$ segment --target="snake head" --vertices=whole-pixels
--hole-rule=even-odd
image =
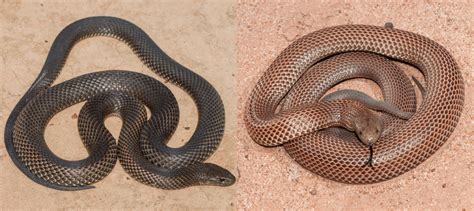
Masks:
[[[236,179],[234,175],[227,170],[221,167],[211,163],[203,163],[199,168],[199,173],[197,174],[198,180],[199,185],[203,185],[224,186],[229,186],[233,184],[234,184]]]
[[[369,110],[362,112],[362,114],[355,118],[354,124],[355,126],[355,131],[358,137],[365,145],[370,146],[374,145],[374,143],[378,140],[381,135],[383,128],[383,123],[380,117],[374,112],[370,110]]]

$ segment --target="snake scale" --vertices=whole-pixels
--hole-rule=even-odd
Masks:
[[[162,51],[145,32],[132,23],[115,17],[90,17],[76,21],[63,29],[53,43],[44,65],[38,77],[13,110],[6,125],[5,136],[6,147],[10,156],[18,168],[33,181],[45,186],[61,190],[78,190],[93,187],[89,185],[102,179],[110,173],[118,159],[127,173],[140,182],[155,187],[166,189],[177,189],[195,185],[207,185],[228,186],[234,184],[235,178],[228,170],[211,163],[203,163],[217,148],[222,138],[224,130],[224,106],[218,93],[205,79],[176,62]],[[127,44],[147,67],[160,76],[185,90],[193,99],[197,107],[199,117],[196,130],[188,142],[180,148],[167,148],[166,143],[175,131],[179,118],[179,113],[176,99],[168,88],[155,79],[139,73],[119,70],[112,70],[86,74],[52,86],[61,71],[71,49],[79,41],[92,36],[107,36],[116,38]],[[78,123],[79,133],[89,155],[86,159],[74,161],[64,160],[57,156],[48,148],[44,139],[44,132],[49,120],[57,113],[66,108],[83,101],[87,101],[79,114]],[[110,115],[118,115],[123,122],[119,137],[116,142],[102,122]],[[151,114],[148,119],[145,107],[149,108]]]
[[[462,76],[454,59],[444,47],[425,37],[414,33],[389,27],[384,27],[365,25],[342,25],[325,28],[306,35],[293,42],[278,56],[263,74],[250,94],[245,108],[244,121],[250,137],[257,143],[264,146],[283,146],[292,158],[305,168],[316,174],[335,181],[357,184],[373,183],[388,180],[409,171],[430,157],[446,142],[458,123],[464,105],[464,86]],[[382,91],[384,101],[400,109],[403,114],[411,113],[406,120],[384,112],[377,113],[358,100],[339,98],[331,100],[320,100],[329,89],[341,82],[353,78],[364,78],[371,79],[379,85]],[[421,105],[416,109],[415,91],[408,77],[392,62],[393,60],[409,64],[422,71],[426,84],[425,91]],[[372,167],[366,166],[370,148],[373,152],[370,162]],[[378,135],[371,139],[364,136],[363,131]],[[366,139],[362,145],[357,137]],[[356,136],[348,131],[358,132]]]

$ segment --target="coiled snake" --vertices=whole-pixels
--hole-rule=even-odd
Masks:
[[[244,119],[250,137],[257,143],[264,146],[274,146],[283,145],[292,158],[304,167],[318,175],[341,182],[358,184],[379,182],[393,178],[417,166],[437,151],[446,141],[455,128],[462,112],[464,97],[464,88],[462,76],[454,59],[442,46],[427,38],[417,34],[388,27],[361,25],[341,25],[322,29],[299,38],[283,51],[270,66],[257,83],[247,101]],[[328,89],[344,80],[361,77],[373,80],[380,86],[385,102],[396,107],[406,114],[416,112],[405,120],[384,112],[380,116],[358,100],[339,98],[332,100],[320,100]],[[404,62],[414,66],[422,72],[426,82],[426,92],[420,107],[416,109],[415,92],[408,78],[389,59]],[[369,149],[352,134],[336,127],[341,127],[357,132],[357,136],[373,148],[372,167],[367,166]],[[368,132],[370,136],[365,136],[362,132]]]
[[[51,188],[63,190],[77,190],[87,188],[110,173],[114,166],[118,157],[125,171],[135,179],[145,184],[165,189],[177,189],[195,185],[210,185],[227,186],[234,183],[235,177],[228,171],[212,163],[203,163],[218,147],[224,132],[224,106],[218,93],[206,80],[179,64],[169,57],[137,26],[127,21],[112,17],[91,17],[76,21],[62,30],[53,43],[41,73],[13,110],[6,125],[5,141],[8,152],[15,164],[23,173],[36,182]],[[179,113],[176,100],[168,88],[149,76],[133,72],[114,70],[86,74],[50,87],[60,72],[71,49],[78,41],[93,36],[107,36],[114,37],[128,44],[145,65],[157,74],[178,86],[190,94],[196,104],[199,116],[197,127],[189,141],[181,148],[171,148],[166,146],[167,141],[175,131],[179,118]],[[72,105],[87,100],[79,115],[78,126],[81,137],[89,155],[86,159],[75,161],[63,160],[51,152],[44,141],[44,131],[49,120],[58,112]],[[119,115],[123,122],[117,144],[102,122],[109,115]],[[145,106],[150,109],[151,117],[147,119]]]

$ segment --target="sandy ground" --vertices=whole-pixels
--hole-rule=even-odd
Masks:
[[[172,3],[175,1],[161,1],[166,3],[157,3],[150,1],[124,1],[120,3],[113,1],[90,1],[82,3],[65,3],[38,1],[23,2],[17,1],[11,2],[1,1],[0,6],[0,69],[1,73],[0,130],[0,188],[0,210],[10,210],[14,208],[31,209],[51,208],[58,209],[159,209],[163,210],[202,209],[232,210],[235,186],[229,188],[211,187],[194,187],[176,191],[165,191],[149,187],[130,178],[118,164],[110,175],[103,180],[95,184],[95,189],[76,192],[65,192],[49,189],[32,182],[13,165],[5,149],[3,138],[5,123],[11,110],[39,73],[53,40],[62,28],[73,21],[89,16],[106,15],[121,17],[137,24],[152,37],[158,45],[174,59],[198,73],[214,85],[225,101],[227,120],[235,119],[236,101],[234,88],[235,44],[234,2],[230,1],[215,2],[189,1],[185,3]],[[138,59],[125,44],[110,38],[92,38],[81,42],[74,48],[58,81],[63,81],[82,74],[97,71],[111,69],[133,70],[154,76]],[[66,159],[80,159],[88,155],[80,141],[76,127],[77,116],[81,106],[77,105],[67,109],[54,117],[46,131],[46,139],[53,152]],[[181,114],[180,125],[172,140],[172,146],[182,145],[192,134],[197,123],[195,107],[190,97],[182,91],[167,83],[175,94],[180,105]],[[231,133],[235,128],[235,121],[227,121],[226,132],[221,146],[209,161],[223,166],[236,173],[234,146]],[[121,122],[116,118],[110,118],[105,122],[117,137]]]
[[[0,2],[0,69],[1,73],[0,134],[4,132],[5,122],[11,110],[39,73],[54,38],[63,27],[75,20],[92,15],[113,15],[132,21],[144,29],[171,57],[205,77],[221,94],[226,106],[227,122],[223,143],[210,161],[226,167],[238,176],[238,184],[229,188],[207,187],[194,187],[176,191],[164,191],[145,186],[133,180],[117,165],[113,172],[91,190],[76,192],[65,192],[48,189],[29,180],[12,164],[1,139],[0,144],[0,209],[9,210],[15,208],[94,209],[203,209],[207,210],[308,208],[331,209],[429,208],[434,209],[474,209],[474,193],[472,171],[474,162],[472,157],[474,116],[474,82],[472,46],[474,33],[472,27],[474,4],[470,2],[445,3],[441,2],[417,3],[394,1],[390,3],[358,1],[283,1],[279,4],[259,1],[207,1],[187,1],[183,3],[161,3],[124,1],[118,4],[107,1],[70,4],[33,1],[20,3]],[[243,126],[242,111],[248,95],[259,77],[278,54],[291,42],[305,34],[326,26],[353,23],[382,25],[390,20],[396,27],[425,35],[445,46],[454,56],[460,67],[466,83],[465,109],[458,127],[448,142],[433,156],[414,170],[389,181],[371,185],[350,185],[337,183],[314,175],[294,163],[282,148],[261,148],[249,138]],[[58,82],[89,72],[110,69],[121,69],[137,71],[153,76],[124,43],[108,38],[92,38],[79,43],[74,49]],[[76,105],[56,115],[46,130],[47,143],[55,153],[66,159],[80,159],[87,155],[78,137],[76,125],[80,105]],[[197,114],[189,95],[167,83],[176,95],[182,112],[179,128],[171,142],[171,146],[179,146],[191,136],[196,124],[196,118],[186,118]],[[116,137],[120,128],[120,120],[110,117],[106,123]],[[365,81],[357,81],[346,85],[365,85],[364,89],[378,97],[377,89]],[[238,72],[234,79],[234,69],[238,64]]]
[[[403,208],[444,210],[448,209],[469,210],[474,209],[473,165],[474,113],[474,86],[472,45],[473,41],[472,20],[474,4],[465,2],[452,3],[431,1],[427,3],[418,3],[407,1],[283,1],[276,3],[257,1],[243,1],[238,4],[236,16],[238,25],[237,47],[238,65],[237,85],[239,89],[238,109],[239,113],[238,117],[239,125],[236,135],[238,154],[238,166],[240,178],[238,185],[238,206],[245,209],[258,210],[262,208],[271,209],[294,208],[343,209],[399,209]],[[350,185],[334,182],[312,174],[301,167],[289,157],[282,148],[264,148],[254,143],[247,134],[243,125],[242,112],[246,100],[254,84],[279,53],[293,41],[301,36],[324,27],[343,24],[363,24],[382,25],[388,21],[393,22],[396,27],[425,35],[443,45],[451,52],[461,68],[465,81],[466,93],[465,108],[459,124],[449,140],[435,155],[413,170],[389,181],[370,185]],[[364,84],[362,80],[352,84]],[[364,88],[373,91],[373,87]]]

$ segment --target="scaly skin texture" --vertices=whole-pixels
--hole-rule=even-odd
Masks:
[[[360,91],[349,89],[342,89],[324,96],[324,98],[320,101],[329,101],[339,99],[349,99],[358,101],[363,102],[366,106],[372,110],[384,112],[406,120],[410,118],[413,114],[413,113],[401,111],[400,109],[390,103],[383,101],[379,101],[374,99],[370,96]]]
[[[166,55],[151,39],[148,35],[137,26],[127,21],[112,17],[91,17],[76,21],[62,30],[53,43],[41,73],[13,110],[6,125],[5,134],[5,144],[11,158],[18,168],[33,181],[51,188],[62,190],[77,190],[86,188],[105,177],[113,168],[118,157],[123,167],[134,179],[151,186],[166,189],[177,189],[195,185],[210,185],[227,186],[234,183],[235,177],[228,171],[214,164],[203,163],[218,147],[224,132],[224,107],[217,91],[204,79]],[[179,114],[176,100],[170,91],[157,80],[139,73],[114,70],[88,74],[80,76],[51,87],[54,81],[60,73],[70,51],[78,41],[93,36],[108,36],[116,38],[128,44],[141,61],[154,72],[189,93],[196,104],[199,115],[196,131],[185,145],[177,149],[167,148],[166,143],[175,130],[179,118]],[[44,131],[48,122],[55,114],[68,107],[87,100],[86,106],[81,111],[78,125],[81,136],[89,155],[86,159],[75,161],[64,160],[53,154],[44,141]],[[115,140],[103,124],[105,116],[111,114],[119,115],[124,122],[117,145]],[[146,119],[144,105],[150,109],[151,117]]]
[[[462,111],[464,100],[464,88],[462,76],[454,59],[442,46],[423,36],[402,30],[366,25],[342,25],[323,29],[309,34],[295,41],[280,54],[260,79],[248,99],[245,114],[245,122],[250,137],[257,143],[264,146],[276,146],[284,144],[285,148],[292,157],[304,167],[317,174],[336,181],[361,184],[378,182],[390,179],[404,173],[420,164],[432,155],[446,142],[456,126]],[[408,121],[398,120],[389,123],[398,126],[384,132],[374,146],[373,168],[365,166],[369,152],[366,146],[353,139],[343,141],[339,138],[347,136],[333,134],[333,129],[323,133],[320,129],[336,126],[345,126],[345,122],[360,115],[361,108],[351,100],[337,100],[329,102],[314,102],[314,97],[300,97],[303,95],[293,95],[299,97],[290,97],[290,92],[308,69],[318,66],[320,61],[338,54],[357,51],[378,54],[413,65],[423,73],[426,83],[426,94],[420,107]],[[349,66],[342,70],[338,76],[322,68],[312,82],[325,91],[339,81],[358,76],[351,76],[352,70]],[[386,90],[384,94],[384,99],[406,112],[415,112],[414,95],[412,91],[400,90],[392,92],[403,91],[404,101],[393,101],[386,97],[397,95]],[[389,83],[406,84],[402,80],[388,75]],[[306,95],[314,95],[319,99],[324,93],[319,92]],[[330,81],[326,81],[325,74],[333,76]],[[371,63],[366,56],[360,60]],[[389,74],[384,71],[379,71],[379,74]],[[340,141],[333,141],[338,136]],[[363,76],[369,78],[375,76]],[[381,81],[375,81],[380,85]]]

